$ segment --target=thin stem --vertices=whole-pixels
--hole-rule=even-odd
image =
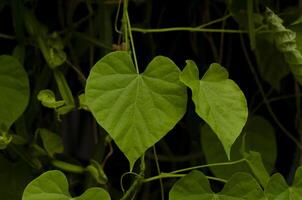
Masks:
[[[161,172],[158,160],[155,146],[153,146],[153,150],[155,159],[156,166],[158,174],[161,174]],[[161,178],[159,178],[161,193],[161,199],[164,200],[164,189],[163,182]]]
[[[0,38],[2,39],[15,40],[16,39],[15,36],[8,35],[6,34],[0,33]]]
[[[154,181],[159,179],[168,178],[181,178],[187,175],[188,174],[176,174],[166,173],[162,173],[159,175],[144,179],[142,182],[145,183]],[[220,178],[210,176],[206,176],[207,179],[212,180],[213,180],[225,183],[227,182],[227,180]]]
[[[82,33],[78,32],[73,32],[74,36],[78,37],[78,38],[86,41],[89,42],[94,45],[101,48],[108,50],[112,50],[112,47],[108,44],[106,44],[100,41],[99,40],[92,37],[90,37]]]
[[[134,27],[133,26],[131,30],[134,32],[149,33],[170,32],[173,31],[181,31],[198,32],[204,32],[221,33],[247,33],[247,31],[241,30],[223,29],[211,29],[195,27],[174,27],[168,28],[150,29],[146,29]]]
[[[139,70],[137,60],[135,48],[134,44],[134,40],[133,39],[131,26],[129,16],[127,11],[125,14],[127,21],[128,28],[130,40],[132,50],[134,62],[137,74],[138,72],[139,74]]]
[[[81,72],[80,68],[74,65],[73,63],[66,59],[66,61],[65,61],[78,75],[82,83],[85,83],[86,82],[86,78],[85,75]]]
[[[85,168],[79,165],[77,165],[69,163],[62,161],[57,160],[53,160],[52,162],[51,160],[51,164],[55,167],[64,171],[78,174],[81,174],[85,172]]]
[[[207,179],[216,181],[220,182],[227,183],[227,180],[220,178],[210,176],[206,176]]]
[[[117,12],[115,17],[114,26],[115,31],[119,34],[123,34],[122,33],[118,28],[117,26],[120,10],[121,10],[121,6],[122,0],[119,0]]]
[[[247,160],[244,158],[239,160],[228,162],[215,163],[209,164],[196,166],[182,169],[170,172],[171,174],[175,174],[184,172],[189,171],[196,169],[199,169],[209,167],[219,166],[232,165],[237,164],[243,162],[244,162]]]
[[[226,15],[222,17],[211,21],[207,23],[201,25],[196,28],[202,28],[212,25],[216,23],[218,23],[222,21],[223,22],[227,19],[233,15],[229,14],[227,15]]]
[[[261,84],[260,80],[254,67],[252,63],[248,54],[248,52],[244,42],[243,39],[242,35],[240,35],[240,39],[242,48],[248,64],[249,68],[253,75],[256,83],[262,96],[264,102],[266,106],[269,113],[275,122],[279,127],[285,134],[287,136],[296,144],[298,148],[302,150],[302,146],[298,140],[286,129],[276,116],[273,111],[267,99],[263,88]]]

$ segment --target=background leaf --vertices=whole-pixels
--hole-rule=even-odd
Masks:
[[[11,56],[3,55],[0,58],[0,97],[1,101],[0,102],[0,130],[7,131],[18,117],[22,114],[26,107],[29,99],[29,81],[26,72],[16,58]]]
[[[255,151],[260,153],[265,167],[268,172],[271,172],[274,167],[275,162],[277,157],[277,150],[275,134],[274,130],[272,126],[267,120],[262,117],[258,116],[252,116],[247,122],[246,126],[243,131],[245,138],[245,152]],[[228,161],[228,160],[225,154],[221,143],[211,129],[207,125],[203,125],[201,129],[201,142],[204,154],[208,163],[215,163],[224,162]],[[210,167],[211,171],[218,177],[226,179],[230,178],[234,173],[239,172],[251,172],[250,168],[247,163],[243,162],[231,166],[217,167]],[[243,156],[242,151],[243,133],[236,141],[232,147],[231,152],[231,161],[240,160]]]
[[[26,163],[22,162],[11,162],[5,158],[1,155],[0,158],[0,188],[1,200],[20,200],[22,196],[23,191],[26,186],[32,179],[32,170]]]
[[[182,82],[192,89],[192,98],[195,105],[195,112],[208,124],[218,137],[221,142],[228,157],[230,157],[231,146],[232,146],[236,139],[240,134],[242,129],[246,122],[248,113],[246,100],[240,88],[232,80],[228,79],[228,73],[226,69],[215,63],[211,65],[200,81],[198,80],[192,81],[188,72],[195,72],[195,77],[198,70],[196,65],[193,61],[189,61],[181,74],[180,78]]]
[[[104,189],[100,188],[91,188],[85,191],[81,196],[74,198],[71,197],[68,190],[68,183],[66,178],[64,174],[59,171],[55,170],[53,171],[49,171],[44,173],[27,185],[24,192],[22,200],[79,200],[110,200],[110,196]]]
[[[302,199],[302,167],[299,167],[296,172],[294,181],[293,185],[289,187],[287,183],[281,174],[278,173],[273,175],[269,181],[266,188],[265,189],[265,193],[268,199],[269,200],[289,199],[292,200],[298,200]]]
[[[169,194],[169,200],[185,200],[183,199],[190,200],[214,200],[212,199],[221,200],[249,200],[264,199],[264,195],[262,190],[260,186],[258,185],[257,181],[253,179],[253,177],[247,174],[243,173],[238,173],[233,176],[225,185],[222,191],[216,194],[211,191],[209,183],[206,177],[201,172],[197,171],[193,171],[175,183],[171,190]]]
[[[85,95],[87,105],[100,125],[107,131],[121,150],[126,156],[130,163],[131,170],[135,161],[150,147],[158,141],[172,129],[185,113],[186,107],[186,88],[179,80],[180,69],[168,58],[160,56],[154,58],[147,67],[144,73],[138,75],[136,72],[130,56],[127,52],[113,52],[102,58],[92,69],[88,78]]]
[[[53,157],[55,153],[62,153],[64,150],[64,148],[62,140],[60,136],[54,133],[47,129],[38,129],[38,132],[42,140],[43,144],[44,147],[48,154],[52,157]]]

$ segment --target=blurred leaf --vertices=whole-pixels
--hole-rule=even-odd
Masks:
[[[277,149],[274,129],[268,121],[262,117],[258,116],[253,117],[248,119],[246,126],[243,130],[243,134],[238,138],[232,147],[231,152],[231,161],[242,159],[244,157],[242,151],[248,152],[251,151],[255,151],[260,153],[262,157],[264,165],[267,171],[271,172],[274,167],[275,162],[277,157]],[[201,129],[201,141],[204,154],[208,163],[214,163],[225,162],[228,160],[224,152],[222,145],[211,129],[207,125],[203,125]],[[210,167],[211,171],[215,174],[215,176],[227,179],[231,177],[234,173],[239,172],[251,172],[251,170],[248,165],[249,164],[243,162],[231,166],[215,167]],[[245,149],[242,149],[242,146],[245,146]]]
[[[260,200],[265,198],[262,190],[255,179],[251,176],[247,174],[243,173],[236,173],[225,185],[222,191],[218,193],[214,193],[211,189],[208,181],[206,177],[201,172],[197,171],[193,171],[175,183],[171,190],[169,194],[169,200],[214,200]]]
[[[296,172],[294,181],[293,185],[289,187],[282,175],[278,173],[273,175],[269,181],[267,187],[265,187],[265,193],[268,199],[269,200],[301,200],[302,198],[302,167],[299,167]]]
[[[246,100],[244,95],[236,83],[228,78],[228,71],[217,63],[211,64],[209,68],[200,81],[198,77],[198,69],[196,65],[193,61],[187,61],[187,64],[180,76],[180,80],[192,90],[192,98],[195,105],[195,111],[202,119],[206,121],[222,143],[227,156],[230,158],[231,147],[241,132],[246,122],[248,113]]]
[[[86,102],[93,115],[101,126],[107,131],[118,146],[128,159],[130,164],[131,171],[135,162],[147,149],[153,145],[169,132],[184,115],[186,108],[186,88],[179,80],[180,69],[169,59],[162,56],[155,57],[148,65],[146,71],[140,74],[136,73],[135,68],[130,56],[127,52],[117,51],[107,55],[97,62],[92,69],[88,78],[85,92]]]
[[[257,64],[260,75],[261,76],[263,80],[267,81],[274,89],[279,90],[280,88],[280,82],[284,77],[290,73],[290,69],[288,63],[286,63],[283,53],[278,50],[274,44],[273,33],[262,33],[256,35],[256,46],[255,53],[257,61]]]
[[[18,61],[18,60],[11,56],[3,55],[0,58],[0,100],[1,98],[0,105],[0,130],[4,131],[4,132],[8,131],[11,126],[21,115],[24,111],[28,103],[29,97],[29,82],[26,71],[24,69]]]
[[[47,129],[39,129],[37,130],[42,140],[43,144],[44,147],[48,154],[52,157],[57,153],[63,153],[64,149],[64,148],[61,137]]]
[[[110,200],[110,196],[104,189],[100,188],[90,188],[84,192],[81,196],[73,198],[70,195],[68,189],[68,183],[66,178],[64,174],[59,171],[55,170],[53,171],[49,171],[44,173],[35,179],[27,185],[23,194],[22,200],[44,200],[42,199],[49,200]]]
[[[32,175],[31,168],[27,165],[25,163],[21,162],[12,163],[10,162],[2,156],[0,156],[0,188],[1,200],[20,200],[22,196],[23,191],[27,184],[31,181],[32,177]]]

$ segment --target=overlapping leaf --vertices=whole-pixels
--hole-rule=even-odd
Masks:
[[[0,101],[0,130],[7,131],[11,126],[20,116],[26,108],[29,98],[29,81],[26,73],[24,69],[18,61],[18,60],[11,56],[3,55],[0,58]]]
[[[218,193],[214,193],[211,189],[208,181],[204,174],[198,171],[193,171],[175,183],[171,190],[169,194],[169,200],[215,200],[260,200],[265,198],[262,190],[255,179],[251,176],[247,174],[243,173],[238,173],[233,176],[225,185],[222,191]]]
[[[201,80],[199,80],[198,69],[196,65],[193,61],[187,61],[187,65],[181,74],[180,78],[182,82],[192,89],[192,97],[195,105],[195,109],[198,115],[207,122],[211,128],[217,135],[221,142],[228,157],[230,157],[230,153],[231,147],[241,132],[246,122],[248,113],[246,100],[244,95],[236,83],[229,79],[227,70],[218,64],[212,64],[204,75]]]
[[[265,193],[268,199],[269,200],[298,200],[302,199],[302,167],[299,167],[296,172],[294,181],[292,186],[289,186],[281,174],[274,174],[271,178],[266,188],[265,189]]]
[[[144,152],[158,141],[174,127],[184,114],[186,109],[186,88],[179,80],[180,69],[168,58],[160,56],[156,57],[150,62],[145,71],[141,74],[136,73],[135,69],[130,56],[127,52],[113,52],[102,58],[92,69],[87,81],[86,91],[85,92],[86,102],[89,108],[98,122],[110,135],[128,159],[132,170],[134,163]]]
[[[110,200],[110,196],[104,189],[100,188],[90,188],[84,192],[81,196],[72,198],[68,190],[68,183],[66,178],[64,174],[59,171],[55,170],[53,171],[49,171],[44,173],[27,185],[24,191],[23,195],[22,200],[101,200],[99,199],[106,200]]]
[[[255,151],[260,153],[265,167],[268,172],[271,172],[274,167],[275,162],[277,157],[277,151],[275,134],[274,130],[272,126],[267,120],[262,117],[258,116],[252,116],[247,122],[246,126],[243,131],[242,135],[238,137],[231,150],[231,161],[242,159],[244,157],[243,152],[244,150],[246,152]],[[204,154],[208,163],[216,163],[229,161],[224,152],[223,147],[219,140],[207,124],[201,127],[201,142]],[[231,177],[234,173],[239,172],[251,172],[250,168],[246,162],[242,162],[234,165],[229,166],[217,167],[210,167],[211,171],[215,174],[215,176],[227,179]],[[241,149],[244,145],[245,149]]]

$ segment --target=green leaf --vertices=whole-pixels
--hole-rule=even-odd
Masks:
[[[294,181],[292,186],[289,187],[287,183],[281,174],[278,173],[273,175],[265,188],[265,193],[268,199],[269,200],[294,200],[298,200],[302,199],[302,167],[300,166],[297,170],[296,172]]]
[[[64,148],[61,137],[58,135],[54,133],[47,129],[39,129],[37,130],[42,140],[43,144],[44,147],[48,154],[52,157],[54,157],[54,154],[59,153],[63,153],[64,149]]]
[[[230,157],[231,146],[232,146],[236,139],[240,134],[243,127],[246,123],[248,112],[246,100],[244,95],[236,83],[229,79],[227,70],[216,63],[212,64],[204,75],[201,80],[196,79],[198,76],[198,69],[196,65],[193,61],[187,61],[187,64],[180,76],[180,80],[189,87],[191,88],[193,101],[195,105],[195,109],[197,113],[211,128],[217,135],[223,146],[228,158]],[[190,78],[194,76],[194,79]]]
[[[90,163],[91,163],[90,165],[86,167],[86,169],[97,182],[97,183],[102,184],[106,184],[108,181],[108,179],[102,167],[97,161],[91,160]]]
[[[26,73],[24,69],[18,61],[18,60],[11,56],[3,55],[0,58],[0,100],[1,98],[0,105],[0,130],[4,131],[8,131],[11,126],[21,115],[24,111],[28,103],[29,97],[29,81]]]
[[[22,200],[101,200],[99,199],[106,200],[110,200],[110,196],[104,189],[100,188],[91,188],[85,191],[82,195],[78,197],[72,198],[68,190],[68,184],[67,180],[65,176],[62,172],[55,170],[49,171],[44,173],[34,180],[28,184],[24,191],[23,195]]]
[[[153,145],[169,132],[183,116],[186,110],[186,88],[179,80],[180,69],[168,58],[161,56],[155,57],[148,65],[144,73],[137,74],[130,56],[127,52],[117,52],[119,51],[108,54],[104,57],[93,67],[87,80],[86,91],[85,90],[86,103],[99,124],[107,131],[121,150],[129,160],[131,170],[136,160],[143,155],[146,150]]]
[[[266,186],[269,180],[270,176],[266,170],[262,161],[262,158],[260,153],[251,151],[248,153],[244,153],[244,156],[247,161],[248,164],[251,170],[255,176],[259,181],[260,183],[263,187]]]
[[[0,188],[1,200],[20,200],[22,196],[24,189],[28,183],[32,180],[32,176],[31,169],[28,165],[23,162],[15,162],[13,163],[9,161],[2,156],[0,156]]]
[[[277,156],[277,150],[275,134],[274,130],[271,124],[264,118],[260,116],[254,116],[249,118],[241,136],[237,138],[231,150],[231,161],[242,159],[244,151],[246,152],[255,151],[260,153],[262,157],[264,165],[267,171],[271,172],[274,167]],[[209,126],[205,125],[201,127],[201,142],[204,154],[208,163],[217,163],[229,161],[224,152],[223,146],[217,137],[210,128]],[[239,172],[246,172],[250,173],[252,172],[250,168],[246,162],[242,162],[234,165],[221,167],[211,167],[210,169],[214,174],[215,176],[220,177],[226,179],[230,178],[234,173]],[[245,149],[241,148],[245,147]]]
[[[212,199],[219,200],[249,200],[264,199],[264,195],[262,190],[255,179],[251,176],[247,174],[243,173],[238,173],[233,176],[225,185],[222,191],[218,193],[214,193],[211,189],[209,183],[207,179],[203,173],[197,171],[193,171],[175,183],[171,190],[169,194],[169,200],[214,200]]]

